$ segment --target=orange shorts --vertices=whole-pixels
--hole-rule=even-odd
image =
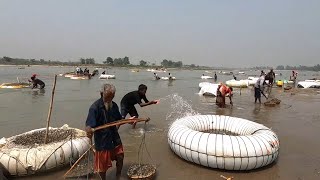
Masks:
[[[118,146],[112,150],[98,151],[95,152],[95,156],[94,167],[95,172],[106,172],[111,166],[112,168],[112,161],[116,160],[116,156],[122,154],[124,154],[123,146],[121,145]]]

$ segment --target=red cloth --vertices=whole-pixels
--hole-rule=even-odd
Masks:
[[[232,93],[231,89],[227,86],[225,85],[221,85],[219,89],[220,92],[223,97],[224,97],[228,94],[231,95]]]
[[[124,154],[123,146],[121,145],[118,146],[112,150],[96,151],[95,154],[94,168],[96,172],[106,172],[111,166],[112,168],[112,161],[116,160],[116,156],[122,154]]]

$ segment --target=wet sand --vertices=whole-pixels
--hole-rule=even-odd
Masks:
[[[273,88],[271,95],[281,100],[280,106],[270,107],[253,103],[253,92],[252,88],[242,89],[241,96],[238,89],[235,90],[234,101],[234,106],[223,109],[217,108],[213,97],[203,97],[198,95],[198,83],[202,81],[198,79],[203,72],[177,71],[173,72],[176,77],[184,77],[171,83],[160,81],[152,81],[151,74],[142,72],[133,74],[124,70],[115,70],[116,80],[111,81],[117,88],[115,102],[119,103],[123,95],[131,90],[135,90],[137,85],[142,82],[148,85],[147,97],[151,100],[160,98],[177,93],[193,108],[189,109],[180,102],[181,107],[169,98],[162,100],[160,104],[143,108],[137,107],[140,117],[151,117],[151,121],[147,127],[146,141],[147,147],[151,155],[151,161],[145,153],[145,162],[157,165],[157,174],[156,179],[182,179],[222,179],[219,175],[232,176],[237,180],[258,179],[266,180],[271,179],[320,179],[320,142],[318,138],[320,134],[320,90],[293,90],[285,93],[281,88]],[[190,163],[180,158],[171,151],[167,142],[167,130],[176,117],[189,112],[192,110],[200,114],[217,114],[235,116],[255,121],[273,129],[277,134],[280,140],[280,152],[278,160],[274,163],[267,167],[251,171],[236,172],[213,169]],[[3,117],[0,121],[1,129],[0,135],[7,137],[33,129],[43,127],[45,124],[50,96],[52,78],[47,78],[46,92],[43,94],[26,91],[0,92],[0,112]],[[58,82],[52,117],[52,126],[61,126],[66,123],[73,127],[83,128],[88,109],[92,102],[97,99],[99,86],[106,81],[95,79],[88,81],[75,81],[60,78]],[[129,125],[125,125],[119,130],[125,150],[125,158],[122,179],[127,179],[126,172],[130,164],[138,161],[137,153],[141,140],[141,132],[144,125],[140,124],[133,130]],[[20,178],[21,179],[61,179],[67,168],[61,170],[40,175]],[[115,179],[115,170],[113,166],[107,174],[109,179]],[[51,77],[49,73],[43,75]]]

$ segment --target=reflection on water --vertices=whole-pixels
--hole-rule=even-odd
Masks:
[[[42,96],[44,96],[45,90],[46,89],[34,89],[32,90],[31,90],[33,97]]]

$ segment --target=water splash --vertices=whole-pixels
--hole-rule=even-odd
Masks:
[[[191,104],[190,104],[180,96],[176,93],[175,93],[162,98],[162,100],[166,100],[166,99],[170,100],[170,110],[168,110],[168,112],[166,116],[166,120],[172,121],[188,116],[196,115],[200,114],[193,109]]]

